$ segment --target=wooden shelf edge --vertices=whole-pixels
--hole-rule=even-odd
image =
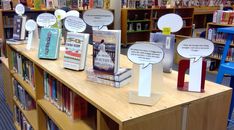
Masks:
[[[211,22],[207,23],[208,25],[219,26],[225,26],[230,27],[228,26],[233,27],[234,25],[234,24],[219,24]]]
[[[38,117],[37,119],[37,113],[35,108],[35,110],[31,110],[27,111],[23,109],[22,108],[19,102],[16,97],[13,97],[13,99],[16,105],[20,110],[22,112],[26,119],[31,125],[34,129],[35,130],[39,129],[38,128],[37,121]]]
[[[225,45],[225,42],[211,41],[215,44],[222,45]],[[234,47],[234,44],[230,44],[231,47]]]
[[[8,71],[9,69],[8,58],[2,57],[0,57],[0,59],[5,67],[8,68]]]
[[[15,125],[16,130],[21,130],[21,129],[18,123],[16,122],[14,122],[14,127]]]
[[[209,58],[217,60],[221,60],[221,58],[213,57],[214,56],[209,56]],[[224,60],[227,61],[232,62],[234,61],[228,60]]]
[[[92,125],[95,124],[94,117],[89,117],[86,119],[76,120],[74,121],[68,117],[65,113],[59,110],[53,105],[48,101],[44,99],[41,99],[37,101],[38,104],[50,119],[54,121],[54,122],[60,129],[67,130],[78,130],[76,129],[85,130],[92,130],[94,129],[90,124]]]
[[[32,86],[31,86],[19,76],[20,75],[12,70],[11,72],[12,76],[16,79],[19,84],[21,84],[21,88],[22,86],[35,101],[36,101],[36,93]]]

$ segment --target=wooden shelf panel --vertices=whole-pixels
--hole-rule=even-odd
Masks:
[[[139,31],[127,31],[127,33],[141,33],[146,32],[150,32],[150,30],[141,30]]]
[[[221,60],[221,58],[218,58],[213,56],[209,56],[209,58],[217,60]],[[225,61],[229,61],[234,62],[230,60],[225,60]]]
[[[214,44],[223,45],[224,47],[225,43],[226,42],[213,41],[212,41]],[[234,47],[234,44],[230,44],[231,47]]]
[[[8,58],[2,57],[0,57],[0,59],[4,65],[5,67],[9,69]]]
[[[13,71],[11,71],[12,76],[17,80],[20,85],[21,83],[21,88],[22,86],[35,101],[36,101],[36,93],[32,86],[30,86],[25,80],[24,81],[20,75],[19,77],[19,74]]]
[[[130,20],[126,21],[129,23],[133,23],[146,22],[150,22],[150,20]]]
[[[35,129],[33,130],[37,130],[38,129],[37,120],[37,114],[36,109],[27,111],[27,110],[22,109],[22,108],[19,102],[16,98],[17,97],[13,97],[13,99],[15,103],[20,110],[22,112],[26,119],[29,123],[30,125],[31,123],[31,126]]]
[[[21,129],[18,123],[16,122],[14,122],[14,127],[15,125],[16,130],[21,130]]]
[[[68,117],[65,113],[59,110],[53,105],[48,101],[44,99],[40,99],[39,101],[38,99],[38,104],[50,118],[51,119],[52,119],[59,128],[63,130],[93,130],[95,127],[95,121],[93,117],[89,117],[85,119],[80,120],[76,120],[74,121]],[[96,116],[95,114],[94,116]]]
[[[210,22],[206,24],[208,24],[209,27],[209,25],[214,26],[218,26],[229,27],[233,27],[234,25],[234,24],[219,24]]]

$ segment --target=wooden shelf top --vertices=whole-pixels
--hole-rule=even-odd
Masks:
[[[65,130],[93,130],[95,127],[94,121],[95,123],[95,121],[93,117],[92,117],[86,119],[76,120],[74,121],[68,117],[65,113],[59,110],[53,105],[48,101],[44,99],[38,100],[38,102],[39,105],[50,118],[51,119],[55,122],[60,129]]]
[[[223,45],[224,47],[225,43],[226,42],[213,41],[213,40],[212,41],[214,44]],[[230,44],[231,47],[234,47],[234,44]]]
[[[28,111],[23,109],[22,108],[19,102],[16,98],[17,97],[13,97],[13,99],[15,103],[20,110],[22,112],[26,119],[29,123],[34,129],[35,130],[39,129],[38,128],[37,121],[37,114],[36,109]]]
[[[194,15],[200,15],[213,14],[213,12],[219,9],[218,5],[217,7],[194,7]]]
[[[33,99],[36,101],[36,93],[32,86],[30,86],[25,80],[24,81],[20,75],[19,77],[19,74],[13,71],[11,71],[13,77],[17,80],[20,85],[21,83],[21,85]]]
[[[78,94],[94,106],[99,110],[121,125],[127,122],[132,123],[142,121],[148,117],[158,116],[159,113],[167,108],[177,107],[176,106],[190,103],[200,99],[209,97],[210,96],[216,96],[216,94],[227,92],[231,92],[231,88],[220,85],[212,82],[206,81],[205,84],[205,93],[201,93],[183,92],[177,90],[177,72],[173,71],[170,73],[164,73],[163,76],[164,84],[162,88],[164,94],[159,101],[155,105],[150,107],[141,105],[130,104],[128,101],[128,94],[130,89],[132,89],[131,84],[125,86],[121,88],[116,88],[91,82],[86,80],[87,75],[86,75],[85,71],[74,71],[63,68],[63,57],[64,51],[60,51],[60,55],[59,59],[55,60],[44,60],[38,59],[37,50],[25,51],[26,44],[20,45],[9,45],[18,51],[23,55],[34,62],[38,66],[60,81],[66,86]],[[121,55],[120,59],[120,66],[125,67],[132,68],[132,64],[125,55]],[[88,46],[89,49],[87,59],[87,66],[91,66],[92,60],[91,51],[92,53],[92,46]]]
[[[132,22],[138,22],[136,23],[141,22],[150,22],[150,20],[148,19],[144,19],[146,20],[128,20],[127,22],[131,23]]]
[[[219,24],[211,22],[207,23],[208,25],[219,26],[225,26],[230,27],[228,26],[233,27],[234,25],[234,24]]]

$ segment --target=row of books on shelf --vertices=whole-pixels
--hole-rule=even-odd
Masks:
[[[217,71],[220,63],[221,62],[213,59],[206,59],[207,63],[207,69],[205,70],[210,71]]]
[[[47,126],[47,130],[59,130],[58,126],[48,117],[47,116],[47,121],[46,122]]]
[[[222,59],[223,52],[224,50],[224,46],[220,45],[215,45],[215,47],[213,53],[212,52],[211,57],[218,58],[218,59]],[[228,53],[226,59],[226,60],[230,61],[234,61],[234,48],[229,48]]]
[[[87,116],[87,112],[88,102],[65,86],[60,82],[50,75],[48,73],[44,72],[44,98],[48,101],[50,102],[61,111],[67,114],[70,118],[74,120],[82,118]]]
[[[218,10],[214,12],[213,15],[213,22],[219,24],[233,24],[234,20],[233,22],[234,16],[234,11],[230,10],[232,11],[228,10],[230,11]]]
[[[22,112],[20,110],[15,104],[14,107],[14,118],[16,122],[17,125],[19,125],[21,130],[33,130],[33,128],[32,127],[26,119]]]
[[[217,28],[210,28],[208,29],[208,33],[207,37],[208,35],[207,39],[213,41],[213,42],[217,42],[224,43],[227,37],[227,34],[225,33],[217,32]]]
[[[149,24],[147,23],[129,23],[128,26],[128,31],[138,31],[145,30],[149,30]]]
[[[13,70],[18,73],[19,76],[23,78],[22,79],[26,81],[33,89],[35,89],[35,85],[34,70],[33,63],[25,57],[17,52],[12,51],[12,58]]]
[[[81,9],[98,8],[110,8],[110,0],[43,0],[38,2],[37,0],[19,0],[20,3],[30,8],[40,7],[44,7],[48,9],[52,9],[59,8],[68,7],[74,9]],[[6,10],[10,10],[15,7],[11,7],[16,5],[17,4],[13,3],[15,5],[12,5],[10,0],[3,0],[2,3],[3,9]]]
[[[3,17],[3,22],[5,27],[13,27],[13,19],[15,18],[7,16],[3,16],[2,19]]]
[[[24,110],[31,110],[36,108],[36,102],[34,100],[22,86],[14,79],[12,79],[14,91],[14,95],[17,99],[19,102],[21,106]]]

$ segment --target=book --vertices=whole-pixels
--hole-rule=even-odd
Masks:
[[[88,81],[91,81],[97,83],[106,85],[111,86],[118,88],[119,88],[126,85],[130,82],[131,78],[131,76],[130,76],[126,78],[121,81],[114,81],[100,78],[94,75],[88,75],[87,78]]]
[[[58,8],[61,8],[66,7],[66,0],[58,0]]]
[[[25,16],[14,16],[14,18],[13,25],[14,23],[13,30],[13,39],[16,40],[24,40],[26,35],[25,25],[27,17]]]
[[[120,68],[118,72],[117,73],[113,75],[114,74],[105,74],[98,71],[93,70],[93,68],[87,68],[86,71],[87,75],[94,75],[99,78],[102,79],[110,80],[114,81],[118,81],[119,82],[125,79],[130,76],[131,76],[132,72],[133,71],[129,68]]]
[[[66,68],[76,70],[84,70],[86,62],[87,51],[88,47],[89,38],[89,34],[80,33],[68,32],[67,34],[65,46],[64,63],[64,68]]]
[[[121,31],[119,30],[108,30],[104,31],[98,30],[94,30],[93,33],[93,69],[99,71],[106,73],[113,74],[117,73],[119,69],[119,57],[120,53],[121,37]]]
[[[174,34],[168,35],[163,35],[163,34],[159,32],[157,33],[150,33],[150,41],[156,43],[156,45],[162,48],[164,52],[164,54],[165,54],[162,62],[163,64],[163,71],[166,72],[171,72],[173,64],[174,54],[175,35]]]
[[[60,44],[61,30],[56,28],[42,28],[40,34],[40,38],[39,47],[38,56],[39,58],[48,59],[57,59],[59,55]]]
[[[104,1],[102,0],[94,0],[94,6],[93,4],[94,8],[103,8],[104,4]]]

